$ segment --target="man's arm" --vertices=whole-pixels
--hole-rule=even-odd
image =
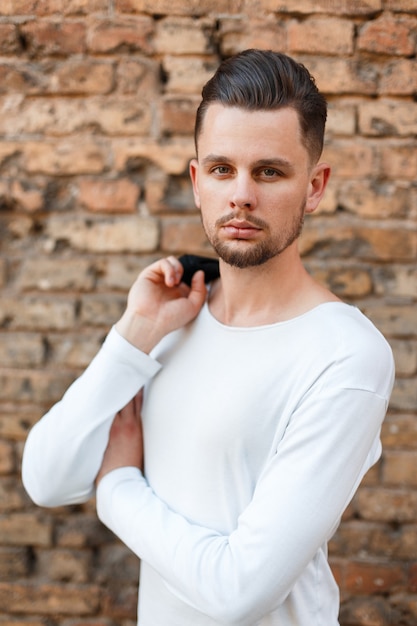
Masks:
[[[309,566],[314,568],[314,558],[325,559],[325,545],[335,530],[344,511],[365,473],[380,455],[379,429],[386,410],[387,398],[363,389],[322,388],[318,394],[313,394],[297,409],[276,452],[269,460],[257,483],[252,500],[239,517],[235,530],[228,535],[194,524],[168,507],[151,489],[139,469],[139,460],[124,468],[105,456],[105,467],[97,489],[97,508],[100,519],[139,557],[150,564],[164,579],[171,590],[188,604],[222,623],[250,626],[283,602],[304,570]],[[113,454],[117,448],[117,435],[113,441]]]
[[[187,324],[197,315],[205,299],[206,291],[203,272],[195,273],[190,287],[181,282],[182,267],[177,259],[172,257],[155,262],[142,272],[130,290],[126,310],[114,329],[110,333],[98,354],[83,374],[73,383],[64,396],[32,429],[25,444],[22,467],[22,477],[25,488],[35,502],[43,506],[58,506],[85,501],[94,494],[94,482],[100,467],[112,422],[115,416],[159,370],[160,365],[147,354],[164,335]]]

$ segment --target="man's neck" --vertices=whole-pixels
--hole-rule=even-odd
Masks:
[[[236,268],[220,261],[221,278],[213,286],[209,301],[209,308],[214,317],[226,325],[247,327],[265,325],[287,320],[302,314],[322,303],[339,300],[324,287],[315,282],[305,269],[296,250],[287,250],[288,254],[280,255],[259,266],[242,269]]]

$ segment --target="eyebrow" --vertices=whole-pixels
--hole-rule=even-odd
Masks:
[[[260,159],[254,162],[252,165],[253,168],[264,167],[275,167],[284,168],[291,171],[295,168],[291,163],[291,162],[284,158],[278,157],[274,157],[272,158]],[[215,163],[230,163],[231,159],[223,155],[210,154],[202,159],[202,164],[206,166]]]

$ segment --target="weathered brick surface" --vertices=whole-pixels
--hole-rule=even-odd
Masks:
[[[31,505],[20,480],[21,453],[28,430],[92,359],[109,329],[123,309],[128,288],[142,268],[162,254],[209,253],[188,180],[188,161],[194,156],[193,121],[202,86],[222,58],[248,47],[275,48],[292,54],[309,68],[329,100],[328,129],[324,157],[333,167],[333,177],[317,215],[307,218],[300,245],[308,270],[341,297],[362,309],[391,341],[397,368],[397,378],[388,416],[382,428],[383,459],[367,474],[330,545],[330,558],[342,595],[341,626],[414,626],[417,622],[417,197],[416,187],[417,79],[416,50],[417,8],[415,0],[208,0],[0,0],[0,460],[0,626],[135,626],[138,560],[98,522],[93,503],[48,511]]]

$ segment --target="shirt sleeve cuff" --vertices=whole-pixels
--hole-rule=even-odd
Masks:
[[[107,336],[102,349],[107,352],[111,353],[112,357],[118,361],[122,361],[131,366],[135,369],[145,373],[151,378],[162,368],[161,364],[149,355],[143,352],[134,346],[121,336],[114,326],[113,326]]]

